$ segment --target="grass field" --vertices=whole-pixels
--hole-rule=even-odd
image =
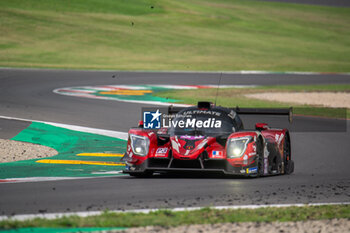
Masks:
[[[159,70],[260,70],[283,71],[289,70],[302,71],[337,72],[350,72],[350,8],[342,8],[241,0],[103,0],[0,0],[0,67],[39,67],[81,69]]]
[[[283,103],[271,101],[253,99],[245,97],[244,94],[248,94],[268,92],[350,92],[350,84],[333,84],[329,85],[288,85],[284,86],[280,85],[270,86],[260,86],[249,88],[224,88],[219,90],[217,99],[216,100],[217,88],[209,89],[187,90],[179,90],[160,92],[155,93],[154,95],[159,97],[179,100],[182,103],[191,104],[195,105],[199,101],[205,101],[216,102],[217,105],[228,107],[237,107],[235,106],[253,108],[288,108],[293,106],[293,110],[294,114],[319,116],[341,118],[350,118],[350,110],[338,109],[315,106],[303,105],[292,105],[287,103]]]
[[[153,226],[173,226],[193,224],[210,224],[230,222],[271,222],[278,221],[282,222],[289,221],[298,221],[315,220],[339,218],[350,218],[350,210],[349,205],[340,205],[326,206],[295,207],[277,208],[243,209],[233,210],[217,210],[208,208],[192,211],[185,211],[175,212],[167,210],[152,212],[148,214],[140,213],[114,213],[106,211],[104,214],[98,216],[82,217],[75,216],[69,217],[64,217],[52,220],[44,219],[38,219],[22,221],[16,221],[10,220],[0,221],[0,229],[8,229],[30,227],[109,227],[130,227]]]

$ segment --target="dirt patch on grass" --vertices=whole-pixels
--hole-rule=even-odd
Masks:
[[[252,98],[262,100],[274,101],[286,103],[297,104],[302,104],[318,106],[344,108],[350,108],[350,93],[344,92],[272,92],[274,93],[268,92],[269,93],[246,94],[245,97]]]
[[[9,140],[0,139],[0,163],[10,162],[22,160],[37,159],[39,158],[50,157],[58,154],[59,153],[55,150],[49,147],[33,144],[31,143],[21,142]]]

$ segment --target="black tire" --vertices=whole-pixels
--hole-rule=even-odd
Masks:
[[[257,163],[258,171],[257,176],[263,176],[264,174],[264,146],[263,141],[261,137],[260,136],[257,140],[256,144],[257,146],[256,150],[257,154]]]
[[[284,142],[284,147],[283,151],[284,171],[285,174],[290,174],[294,172],[294,162],[291,158],[291,147],[289,134],[287,131]]]
[[[153,173],[152,171],[144,171],[146,172],[131,173],[129,173],[130,176],[140,178],[147,178],[152,177]]]
[[[293,160],[289,160],[285,167],[285,174],[289,175],[290,174],[294,172],[294,162]]]

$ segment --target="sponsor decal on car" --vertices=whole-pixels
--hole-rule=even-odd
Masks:
[[[280,144],[284,137],[284,136],[283,132],[281,135],[277,134],[275,136],[275,140],[278,145],[280,145]]]
[[[151,136],[155,134],[155,133],[151,131],[151,132],[148,133],[148,136]]]
[[[213,150],[212,153],[212,157],[215,158],[223,158],[224,154],[223,151],[219,151]]]
[[[167,156],[168,148],[158,148],[156,151],[156,152],[155,156],[158,157],[166,157]]]
[[[256,152],[256,146],[254,144],[252,147],[254,152]]]
[[[256,173],[258,172],[258,168],[257,167],[253,167],[251,168],[247,168],[246,171],[247,174]]]
[[[221,116],[221,112],[214,111],[212,110],[187,110],[189,111],[185,111],[183,114],[183,115],[187,115],[202,114],[212,115],[213,117],[218,116],[218,117]]]
[[[248,156],[245,154],[243,158],[243,164],[246,165],[248,164]]]

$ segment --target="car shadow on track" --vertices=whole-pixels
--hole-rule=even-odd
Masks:
[[[177,179],[181,178],[202,179],[231,179],[244,180],[257,179],[257,177],[243,176],[231,175],[227,175],[219,173],[213,173],[205,174],[201,173],[191,172],[173,173],[170,172],[166,173],[157,173],[153,175],[145,177],[138,177],[124,176],[119,178],[132,179]],[[259,177],[259,179],[266,178],[268,177]]]

